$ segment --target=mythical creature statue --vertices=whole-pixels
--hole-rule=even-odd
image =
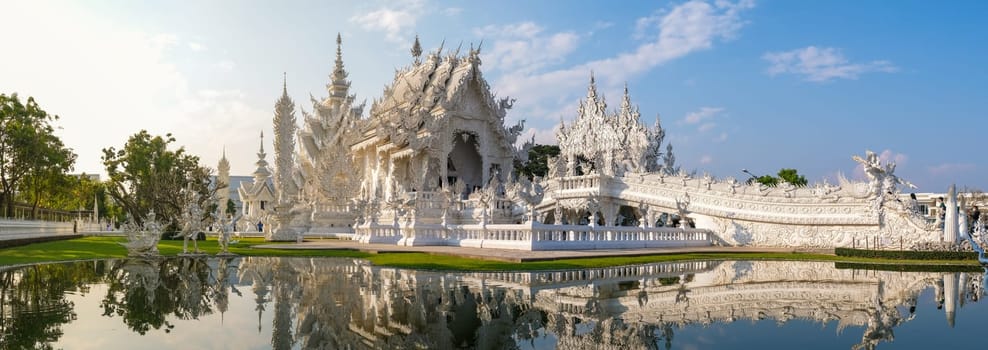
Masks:
[[[232,255],[229,251],[229,245],[236,242],[231,242],[231,235],[234,230],[233,227],[233,223],[237,221],[241,216],[238,216],[234,218],[225,216],[220,213],[220,211],[213,212],[213,217],[219,228],[217,240],[220,247],[219,255]]]
[[[529,219],[536,222],[535,206],[543,201],[545,194],[544,188],[541,182],[541,178],[536,177],[534,181],[529,181],[527,177],[521,176],[518,181],[505,185],[507,194],[509,198],[522,202],[529,212]]]
[[[687,228],[687,215],[689,214],[688,207],[690,204],[691,199],[688,193],[685,193],[682,197],[676,198],[676,205],[678,214],[680,218],[680,228]]]
[[[203,210],[199,201],[199,194],[190,188],[188,191],[188,197],[185,209],[182,214],[182,229],[181,234],[183,237],[183,254],[188,254],[188,243],[190,239],[192,240],[195,254],[200,253],[197,243],[197,237],[201,230],[203,213]]]
[[[145,219],[143,226],[137,225],[134,221],[132,217],[129,217],[127,222],[124,226],[124,231],[126,231],[128,242],[122,244],[128,251],[128,256],[148,258],[159,256],[157,245],[161,237],[162,225],[156,221],[156,215],[152,209]]]
[[[852,159],[863,165],[865,173],[869,180],[868,189],[868,197],[876,198],[887,193],[895,195],[899,193],[898,186],[899,184],[912,188],[916,188],[916,186],[894,175],[895,163],[890,161],[883,165],[877,154],[867,149],[865,158],[857,156],[852,156]]]

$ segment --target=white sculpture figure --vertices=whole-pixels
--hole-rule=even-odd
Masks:
[[[541,178],[536,177],[534,181],[529,181],[527,177],[521,176],[518,181],[505,186],[508,197],[522,202],[528,210],[529,214],[529,220],[533,222],[536,220],[535,206],[542,202],[545,194],[544,188],[541,184]]]
[[[689,214],[688,207],[690,204],[691,199],[688,193],[684,193],[684,195],[676,199],[676,205],[678,214],[680,218],[680,228],[689,228],[687,216]]]
[[[122,229],[127,233],[128,242],[122,244],[128,251],[128,256],[135,257],[149,258],[160,256],[156,245],[160,241],[162,225],[156,221],[156,215],[153,210],[150,210],[142,226],[136,224],[131,216]]]
[[[894,175],[894,171],[896,166],[894,162],[888,162],[883,166],[877,154],[869,150],[866,150],[866,157],[852,156],[852,159],[863,165],[865,173],[869,180],[868,189],[868,197],[874,198],[878,198],[887,194],[895,195],[899,193],[897,186],[901,184],[911,188],[916,188],[916,186]]]
[[[597,213],[599,212],[601,206],[599,200],[596,195],[592,195],[587,198],[587,202],[586,206],[590,214],[588,221],[589,226],[596,226],[598,219]]]
[[[220,213],[220,211],[213,212],[213,217],[219,228],[217,240],[220,247],[220,252],[217,254],[222,256],[227,255],[234,255],[229,252],[229,245],[235,242],[231,242],[231,235],[233,231],[233,223],[240,217],[234,218],[228,217]]]
[[[186,207],[181,216],[182,228],[181,234],[183,237],[183,254],[188,254],[188,243],[190,239],[192,240],[195,254],[200,254],[197,243],[198,234],[200,233],[203,214],[203,210],[199,201],[200,195],[189,186],[188,190]]]
[[[711,186],[711,184],[715,182],[714,178],[708,173],[704,173],[703,177],[702,178],[702,184],[704,185],[705,189],[710,190]]]
[[[741,184],[735,178],[731,177],[727,180],[730,189],[730,193],[732,194],[736,194],[737,192],[737,188],[741,186]]]

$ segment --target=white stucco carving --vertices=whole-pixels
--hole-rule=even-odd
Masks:
[[[264,191],[268,172],[262,148],[254,181],[242,195],[255,208],[266,197],[291,199],[276,206],[280,216],[296,213],[288,219],[294,232],[355,238],[362,241],[407,244],[498,244],[529,249],[563,245],[538,242],[555,237],[549,224],[532,225],[539,220],[561,225],[557,232],[586,232],[565,235],[568,239],[591,238],[600,232],[628,232],[625,227],[638,227],[635,246],[644,245],[678,224],[683,244],[710,244],[828,248],[854,245],[861,241],[910,246],[937,241],[943,236],[910,205],[899,200],[899,186],[912,186],[894,174],[895,163],[882,163],[872,151],[852,158],[863,165],[869,181],[855,182],[840,178],[840,184],[822,183],[800,188],[787,183],[774,187],[687,173],[676,167],[671,143],[664,146],[665,132],[658,121],[650,128],[644,125],[626,87],[618,110],[609,112],[591,73],[586,98],[580,101],[575,120],[561,125],[556,134],[561,156],[550,158],[545,178],[532,181],[511,176],[514,161],[524,159],[533,142],[516,147],[525,122],[505,123],[514,99],[494,96],[481,71],[480,49],[444,51],[443,47],[424,55],[418,40],[411,50],[413,63],[396,71],[394,79],[371,104],[368,117],[363,117],[364,104],[355,104],[342,57],[342,40],[338,35],[335,65],[327,87],[328,97],[312,101],[312,111],[302,111],[304,118],[294,162],[283,156],[292,147],[291,102],[284,93],[276,106],[276,197]],[[244,210],[250,221],[270,219],[272,211]],[[493,234],[488,225],[516,225]],[[704,233],[703,237],[684,234],[688,229]],[[586,225],[591,228],[572,230],[565,225]],[[614,234],[599,236],[611,241]]]

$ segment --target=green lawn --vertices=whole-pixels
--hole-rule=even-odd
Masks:
[[[705,253],[570,259],[516,263],[475,259],[424,253],[385,253],[377,254],[344,250],[301,250],[259,249],[252,246],[271,243],[259,238],[248,238],[230,246],[230,251],[241,256],[286,256],[363,258],[377,265],[405,268],[437,270],[500,271],[575,269],[627,265],[669,261],[700,260],[784,260],[817,261],[897,265],[928,265],[979,266],[977,261],[890,260],[842,257],[827,255],[800,253]],[[120,243],[125,241],[125,237],[86,237],[77,239],[40,243],[0,249],[0,266],[60,261],[127,257],[127,251]],[[179,240],[162,240],[157,247],[163,256],[174,256],[181,252],[183,242]],[[214,256],[219,250],[216,240],[212,238],[199,242],[200,250]]]

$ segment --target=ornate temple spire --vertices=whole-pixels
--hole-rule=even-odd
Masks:
[[[225,211],[227,200],[228,202],[230,191],[230,178],[229,180],[230,165],[226,156],[225,147],[224,145],[222,156],[218,163],[217,170],[217,182],[221,183],[227,187],[218,191],[218,196],[221,213]]]
[[[588,104],[592,101],[596,104],[597,98],[597,92],[594,73],[591,69],[590,78],[588,88],[587,98]]]
[[[225,147],[226,146],[224,146],[221,158],[218,163],[218,165],[217,169],[220,176],[222,176],[225,171],[228,175],[228,173],[230,169],[230,165],[228,160],[226,156]]]
[[[416,65],[420,63],[421,62],[421,58],[422,50],[418,35],[416,35],[415,38],[413,45],[410,51],[414,59],[414,61]]]
[[[627,82],[625,82],[624,89],[624,94],[623,96],[620,114],[622,117],[627,118],[631,117],[632,113],[632,105],[629,91],[628,87]]]
[[[285,82],[282,96],[275,105],[275,115],[273,121],[275,156],[275,185],[277,193],[290,195],[294,194],[291,188],[291,176],[294,166],[294,157],[295,141],[294,137],[297,128],[294,103],[287,93],[287,83]]]
[[[342,43],[341,35],[338,33],[336,41],[337,45],[335,64],[331,77],[331,81],[327,86],[331,103],[336,106],[340,106],[347,96],[350,85],[350,81],[347,80],[348,74],[344,68],[342,56],[342,51],[341,47]]]
[[[260,146],[258,154],[257,152],[258,160],[256,163],[257,168],[253,174],[255,183],[263,183],[267,181],[271,174],[268,168],[268,164],[266,161],[266,154],[263,147],[263,131],[261,131],[260,136]]]

